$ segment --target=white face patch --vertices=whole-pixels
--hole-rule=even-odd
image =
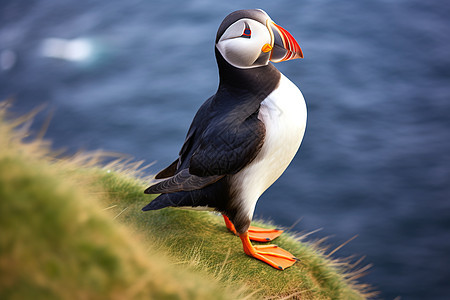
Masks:
[[[232,65],[238,68],[250,68],[267,65],[269,61],[269,54],[262,52],[263,45],[272,43],[270,33],[267,27],[259,22],[248,18],[243,18],[230,25],[224,33],[216,45],[217,48],[225,60]],[[261,60],[257,60],[263,55],[267,56],[267,59]]]

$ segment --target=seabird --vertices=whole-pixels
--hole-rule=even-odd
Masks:
[[[245,253],[268,264],[277,269],[282,270],[294,264],[297,260],[291,253],[274,245],[252,245],[250,240],[261,241],[269,241],[279,236],[283,230],[257,228],[250,225],[257,201],[261,194],[277,180],[288,166],[298,150],[305,131],[307,115],[306,105],[301,90],[271,64],[304,57],[301,48],[289,32],[272,21],[267,13],[259,9],[233,11],[223,21],[218,30],[215,42],[215,52],[220,78],[217,93],[206,100],[195,115],[177,159],[166,168],[159,172],[155,178],[162,180],[145,189],[146,194],[161,194],[142,209],[145,211],[161,209],[167,207],[191,207],[203,209],[211,209],[222,213],[227,228],[240,237]]]

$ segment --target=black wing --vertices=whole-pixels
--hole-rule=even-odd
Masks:
[[[258,111],[248,117],[245,121],[240,123],[229,120],[223,120],[218,125],[211,127],[204,133],[199,145],[191,157],[189,170],[191,174],[199,176],[205,176],[234,174],[238,172],[255,158],[261,149],[264,142],[265,134],[265,126],[258,118]]]
[[[168,179],[151,186],[144,191],[144,193],[149,194],[170,193],[182,191],[190,191],[200,189],[215,182],[225,176],[223,175],[218,175],[203,177],[198,176],[190,174],[188,169],[185,169]]]
[[[219,118],[214,118],[215,113],[211,109],[211,97],[201,108],[194,119],[180,153],[180,158],[158,174],[156,178],[168,178],[148,188],[145,192],[153,194],[162,193],[171,193],[179,191],[190,191],[203,188],[217,181],[228,174],[235,174],[252,161],[258,154],[263,144],[265,136],[265,126],[258,118],[259,109],[250,115],[244,111],[240,111],[223,115]],[[243,117],[247,114],[247,118]]]

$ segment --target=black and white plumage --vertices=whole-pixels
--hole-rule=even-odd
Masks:
[[[224,19],[217,32],[215,52],[219,70],[220,80],[218,91],[201,106],[194,118],[178,157],[171,165],[156,175],[161,181],[147,188],[145,193],[160,195],[143,208],[144,211],[160,209],[168,206],[179,207],[197,207],[214,209],[228,216],[240,235],[248,230],[257,201],[261,194],[277,180],[288,166],[299,148],[306,126],[306,105],[299,89],[273,66],[270,61],[276,62],[303,57],[300,48],[290,34],[274,23],[263,10],[241,10],[230,14]]]

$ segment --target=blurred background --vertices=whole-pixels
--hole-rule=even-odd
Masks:
[[[308,122],[306,134],[299,152],[285,174],[260,198],[255,215],[287,227],[294,225],[293,231],[304,232],[322,229],[311,238],[329,237],[328,242],[336,247],[354,236],[359,236],[335,254],[341,257],[351,255],[366,256],[364,263],[373,265],[369,274],[361,279],[381,291],[380,298],[391,299],[399,296],[403,299],[448,299],[450,292],[450,46],[450,4],[443,1],[421,1],[417,0],[377,1],[284,0],[267,2],[244,0],[238,4],[204,0],[183,1],[99,0],[61,1],[42,0],[38,1],[2,0],[0,6],[0,99],[14,99],[13,112],[18,116],[46,103],[45,111],[38,115],[33,127],[37,132],[54,112],[45,137],[52,140],[55,149],[66,149],[66,153],[100,149],[128,154],[139,160],[156,163],[147,171],[153,174],[175,160],[194,114],[199,107],[217,89],[218,77],[214,54],[214,42],[216,31],[223,18],[231,11],[244,8],[262,8],[296,38],[303,50],[305,59],[275,65],[301,88],[308,106]]]

